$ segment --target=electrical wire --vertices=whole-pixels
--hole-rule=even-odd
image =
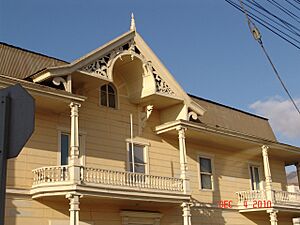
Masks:
[[[273,71],[274,71],[277,78],[280,81],[281,85],[290,99],[296,110],[299,114],[300,116],[300,111],[294,100],[286,86],[283,81],[280,75],[272,61],[263,44],[260,33],[258,29],[254,23],[250,18],[245,8],[242,0],[239,0],[240,2],[241,7],[246,17],[249,29],[252,34],[254,38],[259,44],[272,67]]]
[[[266,24],[265,23],[259,16],[257,16],[253,13],[248,12],[249,14],[248,16],[253,20],[267,29],[271,32],[273,33],[282,39],[295,47],[300,50],[300,45],[298,45],[292,41],[291,42],[290,38],[291,40],[290,35],[289,35],[282,31],[277,28],[278,31],[276,31]],[[244,12],[241,7],[236,3],[231,0],[224,0],[228,3],[235,8],[243,13]]]

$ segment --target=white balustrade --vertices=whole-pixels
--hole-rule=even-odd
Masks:
[[[140,173],[136,173],[121,171],[117,171],[102,169],[93,168],[81,167],[80,174],[80,179],[84,184],[92,183],[96,184],[116,186],[134,188],[141,188],[159,190],[174,192],[183,192],[183,180],[179,178],[164,177],[160,176],[148,175]],[[33,186],[38,185],[65,181],[69,181],[69,166],[51,166],[49,167],[44,167],[33,170]]]
[[[252,190],[250,191],[245,191],[237,192],[238,205],[241,207],[246,208],[243,206],[247,206],[249,208],[259,208],[256,204],[261,202],[266,203],[267,198],[266,197],[266,191],[264,190]],[[289,205],[296,206],[300,206],[300,193],[284,191],[277,191],[273,190],[272,192],[274,197],[274,202],[271,203],[271,201],[267,201],[267,207],[271,207],[273,205],[287,206]],[[262,204],[263,207],[266,204]]]
[[[128,187],[139,188],[162,190],[179,192],[183,192],[183,183],[182,179],[176,178],[148,175],[141,173],[136,173],[119,171],[115,171],[103,169],[89,168],[82,168],[82,178],[83,182],[87,183],[91,183],[107,185]]]
[[[33,170],[33,185],[37,185],[43,183],[51,183],[64,181],[68,181],[69,179],[69,171],[68,166],[52,166],[48,167],[44,167]]]
[[[253,190],[249,191],[245,191],[237,192],[238,204],[244,204],[245,201],[249,203],[250,203],[256,200],[266,200],[266,195],[265,190]]]
[[[275,191],[275,202],[279,204],[288,205],[300,205],[300,193],[284,191]]]

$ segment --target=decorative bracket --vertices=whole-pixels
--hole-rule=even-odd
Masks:
[[[65,91],[72,93],[71,77],[69,74],[65,80],[63,77],[54,77],[52,81],[54,85],[59,86],[61,84],[63,84]]]
[[[190,111],[189,113],[188,111],[188,121],[195,121],[193,122],[198,121],[198,116],[194,111]]]
[[[142,128],[145,128],[146,124],[146,122],[149,118],[153,110],[154,106],[152,105],[148,105],[145,107],[145,111],[143,112],[142,112],[141,116],[141,120]]]

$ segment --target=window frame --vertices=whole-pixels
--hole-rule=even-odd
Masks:
[[[86,132],[80,131],[79,132],[80,151],[79,149],[80,153],[79,158],[80,164],[81,166],[85,166],[86,157],[85,146],[86,136]],[[58,130],[58,140],[57,153],[58,151],[57,158],[57,164],[61,166],[62,166],[61,161],[61,136],[62,134],[66,134],[69,135],[69,144],[71,143],[70,140],[70,129],[60,127],[60,128],[56,129]],[[68,153],[68,163],[69,161],[69,151]]]
[[[133,140],[133,144],[136,145],[143,146],[143,153],[145,164],[145,173],[147,176],[150,172],[149,159],[149,148],[150,144],[146,142],[141,141],[134,139]],[[131,139],[126,139],[126,171],[131,172],[130,169],[129,155],[130,151]]]
[[[198,154],[197,157],[198,176],[199,180],[199,190],[202,191],[213,192],[215,190],[214,177],[215,172],[214,169],[214,156],[212,155],[202,154]],[[200,158],[209,159],[211,162],[211,172],[210,174],[206,172],[201,172]],[[210,175],[211,177],[211,184],[212,188],[210,189],[206,189],[202,188],[202,184],[201,175],[202,174]]]
[[[99,101],[98,103],[100,107],[103,107],[111,109],[118,109],[119,107],[119,101],[118,92],[116,86],[112,83],[105,83],[107,84],[103,84],[99,86]],[[109,99],[108,86],[111,86],[114,91],[114,97],[115,103],[115,107],[110,107],[109,104]],[[102,102],[102,91],[101,89],[104,85],[106,88],[106,105],[102,105],[101,100]]]
[[[250,190],[262,190],[263,188],[263,184],[262,173],[261,169],[262,171],[262,165],[257,163],[249,162],[248,165],[249,181],[250,186]],[[258,182],[259,189],[253,189],[252,186],[253,185],[251,173],[251,168],[254,167],[258,168],[259,184]]]

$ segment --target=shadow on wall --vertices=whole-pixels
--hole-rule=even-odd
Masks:
[[[10,195],[6,194],[6,202],[5,213],[4,224],[7,225],[16,225],[16,218],[21,214],[17,209],[17,208],[14,203],[13,200]]]
[[[192,223],[201,224],[201,221],[205,221],[206,224],[212,224],[225,225],[226,223],[224,218],[222,214],[223,209],[219,208],[218,209],[218,204],[222,199],[220,198],[221,194],[220,195],[219,181],[220,177],[216,174],[215,173],[214,184],[214,191],[212,197],[212,208],[208,207],[206,203],[200,202],[196,199],[192,197],[192,201],[195,205],[196,206],[192,208]]]

